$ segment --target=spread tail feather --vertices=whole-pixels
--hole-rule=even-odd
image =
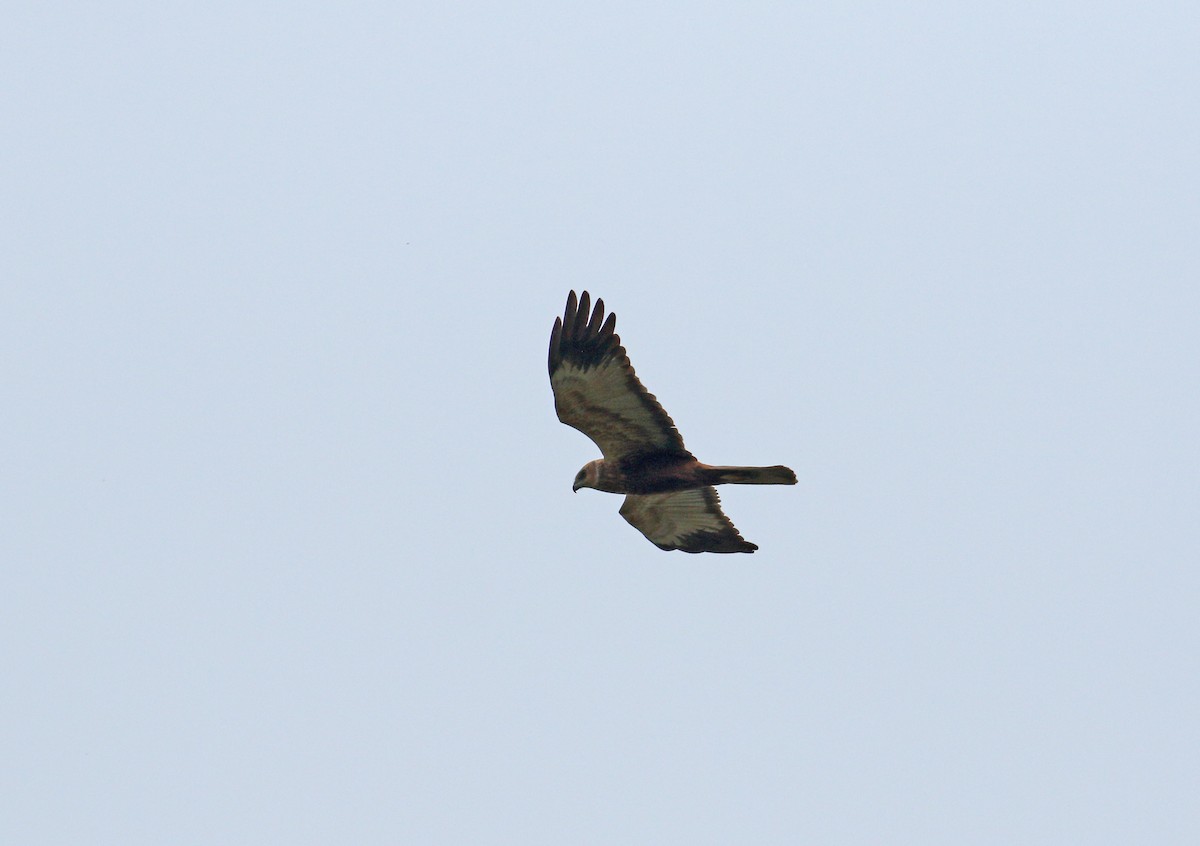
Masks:
[[[797,483],[797,477],[793,470],[785,466],[776,465],[767,467],[709,466],[705,468],[709,484],[751,484],[774,485],[791,485]]]

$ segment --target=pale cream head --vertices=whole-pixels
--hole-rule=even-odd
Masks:
[[[577,491],[582,487],[597,488],[600,475],[600,466],[603,460],[597,459],[586,464],[578,473],[575,478],[573,485],[573,491]]]

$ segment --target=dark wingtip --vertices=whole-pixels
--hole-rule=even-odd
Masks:
[[[759,548],[756,544],[745,540],[731,524],[732,535],[710,531],[699,531],[683,538],[678,546],[668,547],[661,547],[665,549],[678,549],[689,554],[710,553],[725,554],[752,553]]]
[[[560,345],[563,323],[561,317],[556,317],[550,340],[548,359],[548,369],[552,376],[557,366],[561,360],[561,352]]]
[[[589,293],[585,289],[579,297],[573,329],[572,338],[578,338],[586,328],[591,302]]]
[[[615,314],[608,314],[606,320],[603,299],[596,298],[594,308],[590,293],[586,290],[578,294],[573,289],[568,296],[565,310],[561,318],[557,319],[551,338],[551,347],[548,363],[551,376],[566,361],[586,368],[595,366],[606,356],[620,349],[620,340],[615,333]]]
[[[607,339],[613,336],[615,332],[615,328],[616,318],[615,313],[610,313],[604,323],[599,332],[599,336],[603,339]]]
[[[572,290],[569,294],[562,320],[563,328],[562,335],[568,339],[572,338],[574,335],[578,311],[578,303],[575,292]]]

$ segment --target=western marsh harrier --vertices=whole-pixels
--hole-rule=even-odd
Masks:
[[[719,553],[752,552],[759,547],[745,540],[722,511],[714,484],[796,484],[796,473],[784,466],[757,467],[711,466],[699,462],[686,448],[671,418],[636,376],[615,329],[615,313],[605,318],[603,301],[598,299],[589,317],[590,297],[586,290],[579,298],[571,291],[563,317],[556,318],[550,341],[548,365],[557,415],[562,422],[581,431],[598,445],[604,458],[588,462],[575,477],[573,491],[585,487],[626,495],[619,513],[660,549]]]

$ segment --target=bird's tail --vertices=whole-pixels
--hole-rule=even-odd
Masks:
[[[797,477],[793,470],[785,466],[776,465],[767,467],[707,466],[705,468],[708,484],[750,484],[773,485],[792,485],[797,483]]]

